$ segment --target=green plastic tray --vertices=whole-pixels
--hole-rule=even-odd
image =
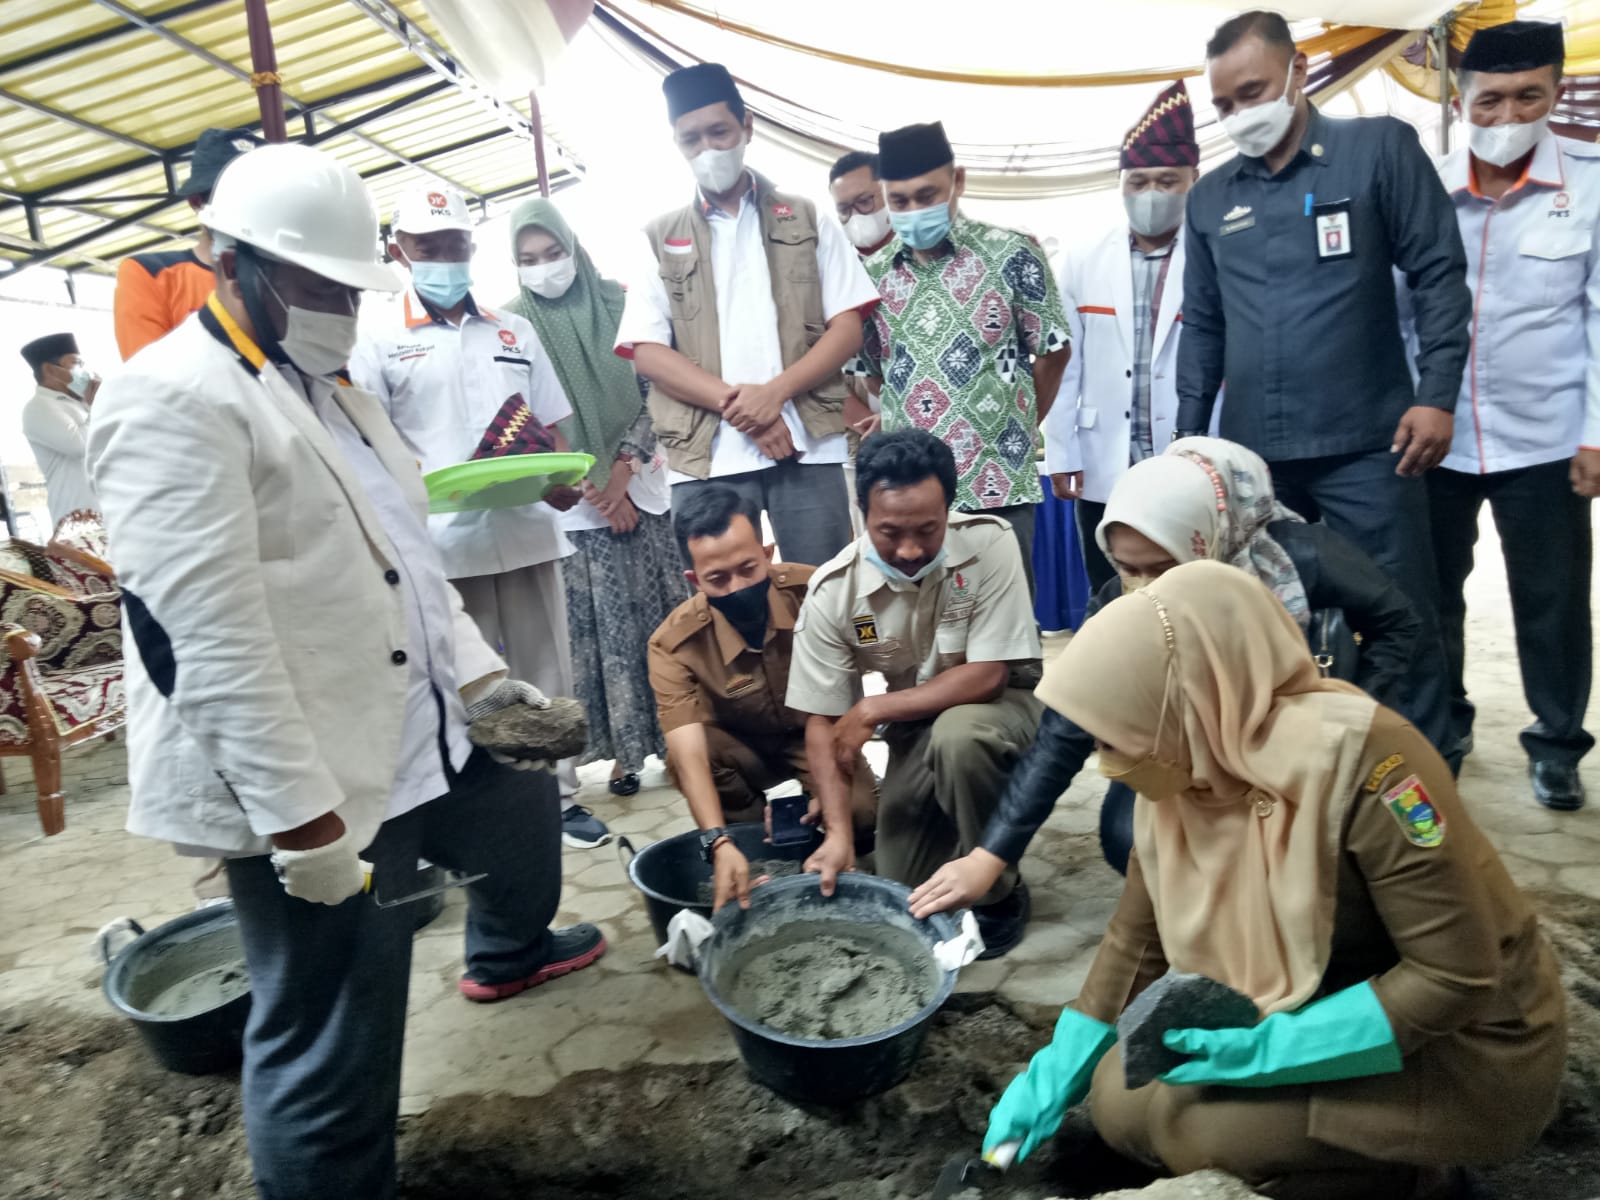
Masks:
[[[552,486],[576,484],[585,477],[594,465],[594,456],[582,453],[547,453],[479,459],[442,468],[424,475],[431,514],[509,508],[540,501]]]

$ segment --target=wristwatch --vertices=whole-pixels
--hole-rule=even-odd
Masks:
[[[709,828],[700,832],[700,845],[702,858],[709,864],[713,863],[716,844],[729,836],[725,828],[721,827]]]

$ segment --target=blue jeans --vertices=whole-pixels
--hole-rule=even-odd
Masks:
[[[288,897],[266,856],[228,860],[227,868],[251,980],[252,1007],[245,1035],[242,1099],[254,1174],[262,1200],[322,1200],[332,1196],[390,1200],[395,1194],[395,1136],[414,915],[410,904],[380,909],[373,895],[360,894],[334,907]],[[552,951],[549,928],[560,897],[560,816],[555,779],[542,771],[516,772],[475,751],[447,794],[385,824],[362,856],[373,865],[376,898],[417,888],[415,865],[420,855],[443,867],[488,875],[467,889],[466,962],[468,973],[487,983],[523,978],[539,969]]]

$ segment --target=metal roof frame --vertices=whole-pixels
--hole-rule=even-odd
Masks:
[[[222,16],[209,11],[238,6],[239,0],[188,0],[158,8],[159,0],[71,0],[65,18],[75,20],[79,11],[113,17],[119,23],[32,49],[0,63],[0,117],[7,105],[100,140],[82,169],[44,183],[0,175],[0,266],[0,281],[34,265],[53,264],[66,269],[114,270],[113,258],[188,241],[197,227],[176,191],[180,168],[195,147],[195,137],[168,144],[95,121],[89,106],[77,111],[27,95],[10,81],[22,71],[61,65],[70,75],[73,59],[112,53],[131,35],[152,38],[208,73],[204,83],[215,88],[216,71],[247,87],[253,86],[250,65],[169,27],[180,19]],[[426,15],[414,0],[347,0],[347,4],[413,64],[320,96],[293,93],[280,85],[286,117],[300,122],[300,141],[331,145],[367,179],[384,181],[395,172],[425,172],[459,190],[486,213],[489,202],[534,190],[539,182],[531,152],[525,170],[496,143],[536,143],[535,125],[514,106],[492,97],[418,20]],[[559,187],[581,178],[582,163],[568,147],[551,138],[561,164],[552,183]],[[327,22],[327,4],[294,11]],[[340,25],[340,50],[361,29]],[[229,121],[229,127],[260,130],[259,114],[254,121]],[[126,238],[135,229],[156,235],[144,242]],[[358,112],[351,107],[365,97],[378,102]],[[62,24],[63,5],[47,15]],[[377,56],[392,57],[396,50],[377,47]]]

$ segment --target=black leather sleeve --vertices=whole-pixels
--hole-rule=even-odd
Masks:
[[[1035,741],[1013,770],[1000,800],[985,829],[981,846],[1011,864],[1019,861],[1037,830],[1051,814],[1058,798],[1067,789],[1094,749],[1094,738],[1059,713],[1046,709]]]
[[[1349,628],[1361,638],[1359,669],[1355,682],[1377,701],[1403,712],[1411,712],[1404,693],[1422,624],[1405,593],[1353,542],[1323,525],[1281,521],[1270,524],[1269,532],[1293,559],[1307,589],[1308,602],[1313,609],[1342,608]]]
[[[1059,713],[1046,708],[1034,743],[1019,761],[984,832],[980,846],[1011,864],[1018,863],[1033,837],[1094,750],[1094,738]],[[1090,598],[1085,611],[1085,623],[1122,591],[1121,579],[1112,579]]]

